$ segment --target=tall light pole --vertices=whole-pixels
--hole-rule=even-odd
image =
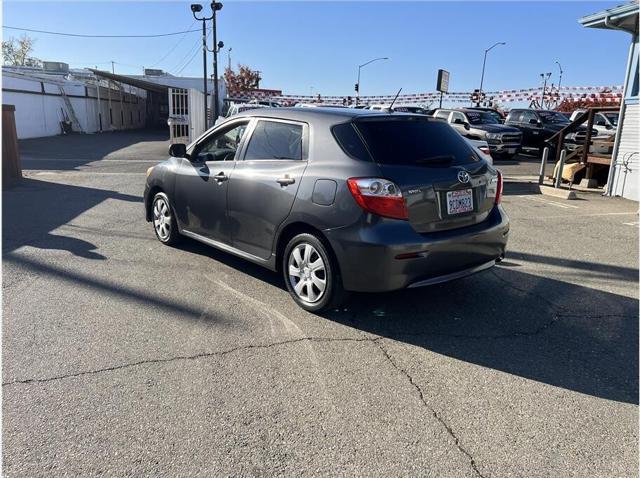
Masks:
[[[227,50],[228,56],[228,69],[231,70],[231,53],[232,49],[231,47]]]
[[[212,18],[213,42],[214,47],[213,51],[213,61],[214,89],[212,113],[212,124],[215,124],[219,114],[219,101],[218,78],[217,53],[224,47],[223,42],[217,42],[216,12],[222,9],[223,4],[214,0],[211,4],[211,8],[213,13]]]
[[[506,42],[497,42],[489,48],[484,50],[484,56],[482,70],[480,87],[479,92],[477,106],[481,105],[480,104],[480,100],[482,96],[483,90],[483,84],[485,71],[486,61],[487,56],[488,52],[497,46],[502,45],[506,45]]]
[[[196,13],[202,12],[202,5],[198,4],[191,4],[190,8],[195,19],[202,22],[202,38],[203,60],[203,79],[204,101],[204,120],[205,126],[207,123],[207,77],[207,55],[206,32],[206,21],[207,21],[214,17],[207,17],[197,18]]]
[[[556,60],[555,62],[558,66],[559,68],[559,72],[558,91],[558,100],[560,96],[560,90],[563,72],[561,65],[560,65],[559,61]]]
[[[540,76],[544,81],[542,96],[541,103],[541,109],[545,108],[544,107],[544,100],[546,92],[546,85],[548,80],[551,76],[552,72],[547,72],[549,73],[541,73]]]
[[[358,75],[357,82],[355,86],[356,96],[356,104],[357,106],[359,102],[359,98],[360,94],[359,95],[360,87],[360,76],[361,68],[367,65],[376,61],[383,60],[387,60],[390,58],[386,57],[379,57],[381,58],[376,58],[358,66]]]

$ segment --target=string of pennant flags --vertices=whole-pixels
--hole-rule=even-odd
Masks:
[[[563,86],[559,89],[555,86],[544,91],[544,101],[598,102],[620,103],[624,88],[620,85],[612,86]],[[267,91],[253,91],[249,90],[236,97],[249,100],[254,99],[268,99],[286,104],[305,103],[321,103],[329,105],[355,104],[356,96],[289,95],[277,94]],[[529,88],[527,89],[492,91],[484,92],[484,101],[497,102],[526,102],[543,100],[543,88]],[[399,95],[396,104],[408,103],[429,104],[440,99],[440,92],[429,92],[413,94]],[[451,92],[442,94],[443,101],[451,103],[470,103],[474,92]],[[394,100],[395,95],[373,95],[371,96],[359,96],[358,104],[387,104]]]

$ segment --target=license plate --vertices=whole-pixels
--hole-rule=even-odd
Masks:
[[[447,215],[454,215],[473,211],[473,194],[471,189],[464,190],[448,191],[446,195],[447,203]]]
[[[515,154],[516,152],[516,148],[510,148],[506,151],[508,151],[508,154]]]

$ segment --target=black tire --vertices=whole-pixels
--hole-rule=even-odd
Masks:
[[[153,225],[155,234],[159,241],[166,245],[172,246],[178,243],[181,238],[178,228],[176,218],[168,196],[162,192],[158,192],[154,197],[151,206],[152,225]]]
[[[333,255],[326,244],[316,236],[308,233],[302,233],[294,237],[288,242],[283,255],[281,264],[286,287],[294,301],[301,307],[310,312],[320,312],[325,310],[339,307],[346,299],[346,294],[344,290],[338,267]],[[320,274],[320,269],[313,269],[310,265],[316,264],[319,257],[324,268],[324,273]],[[325,289],[320,292],[320,288],[315,284],[320,282],[323,276],[325,280]],[[291,275],[290,264],[299,272],[300,276]],[[305,254],[307,244],[312,250],[307,258]],[[296,260],[296,249],[298,256],[303,262]],[[295,292],[298,285],[300,292]],[[314,295],[318,296],[314,301]]]

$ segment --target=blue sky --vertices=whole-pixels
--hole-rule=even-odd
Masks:
[[[262,87],[280,89],[289,94],[345,95],[352,93],[357,74],[357,65],[376,57],[388,56],[391,60],[374,63],[362,69],[361,95],[395,93],[400,86],[405,93],[434,91],[437,68],[450,70],[450,91],[470,90],[479,86],[484,49],[499,41],[508,43],[489,52],[484,90],[528,88],[538,86],[540,72],[553,72],[552,82],[558,82],[558,69],[555,60],[559,60],[564,70],[562,83],[566,85],[610,85],[622,83],[630,38],[626,33],[582,28],[577,21],[580,17],[622,2],[370,2],[240,2],[227,0],[219,14],[218,39],[232,48],[231,59],[235,66],[239,61],[263,72]],[[151,34],[199,28],[200,23],[193,25],[188,2],[55,2],[5,1],[3,25],[78,33],[111,34]],[[110,69],[113,59],[118,73],[140,74],[143,66],[175,71],[199,48],[200,33],[190,33],[183,36],[149,39],[90,39],[31,34],[36,40],[34,56],[47,60],[69,62],[73,67],[88,66]],[[199,52],[181,74],[187,76],[202,76],[202,56]],[[4,37],[19,36],[20,32],[4,29]],[[226,66],[228,52],[226,47],[219,60]],[[158,63],[172,47],[174,52]]]

